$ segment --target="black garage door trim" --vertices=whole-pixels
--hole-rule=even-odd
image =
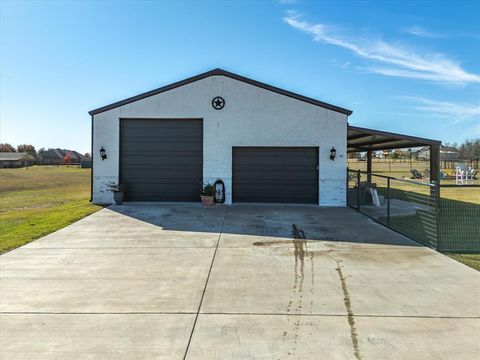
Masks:
[[[171,201],[196,202],[200,200],[200,193],[203,176],[203,119],[167,118],[120,118],[119,131],[119,180],[126,186],[125,201]]]
[[[319,147],[297,147],[239,146],[232,148],[232,202],[305,203],[318,204],[319,196],[319,167]]]

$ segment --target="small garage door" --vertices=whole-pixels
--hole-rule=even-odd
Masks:
[[[318,147],[233,147],[233,202],[262,202],[285,203],[309,203],[318,204]]]
[[[203,175],[203,121],[199,119],[121,119],[120,138],[120,179],[126,185],[125,201],[199,201],[199,197]]]

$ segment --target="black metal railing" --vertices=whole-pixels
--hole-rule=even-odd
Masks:
[[[359,171],[348,170],[349,185],[348,190],[348,205],[384,225],[417,241],[432,248],[437,248],[438,238],[437,219],[438,187],[434,184],[420,182],[412,180],[395,178],[387,176]]]
[[[460,253],[480,253],[480,185],[466,185],[438,184],[398,178],[356,170],[348,170],[347,204],[351,207],[384,225],[420,243],[443,252]]]

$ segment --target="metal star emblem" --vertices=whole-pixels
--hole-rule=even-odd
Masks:
[[[225,105],[225,101],[222,97],[218,96],[212,100],[212,104],[213,108],[217,110],[221,110]]]

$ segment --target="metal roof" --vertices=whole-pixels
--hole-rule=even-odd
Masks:
[[[122,106],[157,94],[212,76],[225,76],[261,88],[289,97],[308,103],[342,113],[346,115],[351,115],[353,111],[330,104],[311,98],[276,87],[263,83],[217,68],[213,70],[170,84],[126,99],[89,111],[89,115],[94,115]]]
[[[386,132],[372,129],[357,127],[348,125],[347,136],[347,152],[362,152],[370,150],[376,151],[377,150],[384,150],[417,147],[435,145],[440,145],[440,141],[436,140],[395,133]]]
[[[0,152],[0,161],[16,161],[29,158],[29,154],[25,152]]]

